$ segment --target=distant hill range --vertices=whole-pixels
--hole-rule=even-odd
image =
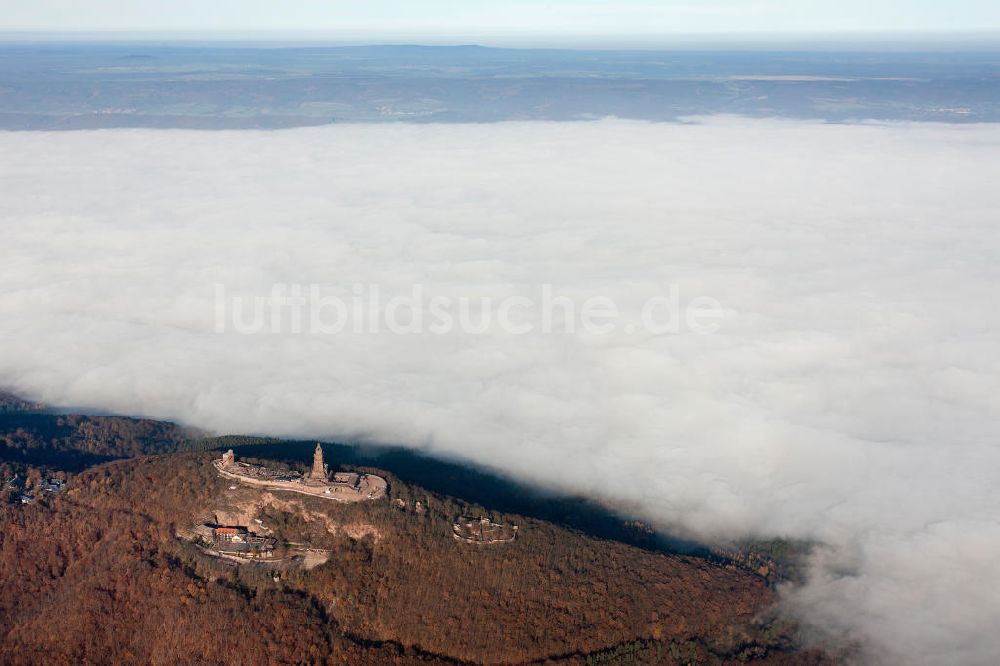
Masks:
[[[996,45],[958,51],[912,45],[912,50],[864,48],[863,43],[847,48],[802,49],[778,44],[740,50],[673,48],[666,42],[661,50],[510,49],[467,46],[260,46],[226,44],[0,43],[0,129],[37,130],[127,127],[223,129],[272,129],[349,122],[490,122],[516,120],[577,120],[609,117],[670,122],[690,116],[725,114],[848,122],[862,120],[978,122],[1000,121],[1000,75]]]

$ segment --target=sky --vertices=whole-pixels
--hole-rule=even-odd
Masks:
[[[209,132],[140,130],[0,133],[0,387],[47,403],[170,419],[226,433],[254,433],[397,444],[473,462],[540,486],[603,498],[660,527],[711,541],[754,535],[816,539],[805,586],[781,589],[784,607],[811,626],[861,642],[872,664],[994,664],[1000,651],[1000,397],[1000,275],[995,166],[1000,158],[1000,129],[997,125],[857,124],[716,118],[688,124],[620,121],[431,125],[339,125],[278,131]],[[304,327],[297,331],[289,309],[237,309],[235,299],[266,298],[277,285],[321,285],[321,300],[362,298],[357,323],[399,311],[404,330]],[[573,307],[604,297],[619,309],[621,326],[524,331],[547,284]],[[431,297],[476,302],[472,329],[408,330]],[[485,301],[512,304],[518,331],[481,317]],[[670,303],[701,314],[670,327]],[[658,304],[653,328],[639,316],[648,303]]]
[[[554,35],[622,35],[740,33],[785,33],[995,31],[1000,29],[1000,4],[994,0],[717,0],[551,0],[542,3],[535,0],[376,0],[367,3],[323,0],[293,0],[277,3],[267,0],[147,0],[139,3],[132,0],[31,0],[1,0],[0,5],[0,32],[21,31],[206,31],[229,32],[262,31],[317,31],[348,35],[353,32],[380,35],[412,35],[417,36],[517,34]]]

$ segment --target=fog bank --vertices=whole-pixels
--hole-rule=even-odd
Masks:
[[[992,664],[1000,651],[1000,357],[1000,198],[995,181],[1000,155],[1000,126],[826,125],[799,122],[708,119],[689,125],[611,121],[553,124],[338,126],[271,132],[110,131],[0,134],[0,385],[44,401],[178,420],[214,430],[399,443],[484,464],[521,478],[637,505],[648,520],[711,540],[755,534],[817,539],[828,545],[815,553],[808,585],[785,593],[786,606],[815,624],[864,643],[871,663]],[[534,330],[516,335],[495,320],[479,332],[293,331],[290,322],[242,334],[227,309],[220,332],[217,299],[268,297],[278,285],[315,285],[352,307],[355,295],[411,296],[417,284],[425,297],[539,301],[546,286],[575,305],[597,296],[612,302],[620,315],[611,330],[541,331],[536,311],[523,305],[511,310]],[[711,334],[684,324],[656,332],[641,324],[642,307],[656,297],[686,306],[700,298],[714,303]]]

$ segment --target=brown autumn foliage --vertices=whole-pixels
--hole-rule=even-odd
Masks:
[[[473,546],[450,539],[450,519],[461,506],[456,500],[423,496],[430,509],[421,515],[386,501],[348,505],[297,495],[308,515],[323,513],[337,524],[369,524],[381,535],[359,539],[311,530],[311,539],[334,551],[330,561],[312,570],[290,569],[277,582],[268,563],[233,566],[205,555],[175,537],[175,527],[196,522],[227,485],[210,467],[211,454],[179,454],[107,463],[75,476],[66,492],[26,507],[8,505],[0,508],[0,619],[3,663],[168,663],[337,663],[345,659],[358,663],[464,660],[479,663],[519,663],[546,659],[613,664],[615,649],[643,655],[647,663],[717,663],[786,658],[791,645],[779,628],[753,623],[773,599],[761,578],[694,558],[664,555],[568,532],[554,525],[513,516],[501,517],[521,524],[521,536],[511,545]],[[280,528],[310,536],[292,511],[280,526],[281,512],[271,508],[269,518]],[[420,494],[420,489],[406,488],[404,495]]]
[[[192,432],[173,424],[152,420],[105,416],[68,415],[43,413],[0,412],[0,461],[47,465],[57,464],[65,468],[78,469],[111,459],[177,451],[191,440]]]
[[[164,477],[134,472],[131,465],[119,463],[100,467],[78,476],[67,493],[24,507],[9,504],[0,507],[0,664],[93,664],[126,663],[270,664],[319,663],[402,664],[428,662],[393,645],[370,645],[347,639],[310,596],[290,588],[252,589],[241,584],[236,576],[211,579],[200,576],[182,559],[183,545],[173,537],[170,517],[188,515],[183,503],[203,490],[163,462],[144,469]],[[129,493],[153,489],[146,497]]]
[[[495,520],[520,525],[518,538],[511,544],[473,545],[450,538],[454,516],[489,510],[405,484],[390,475],[390,499],[345,505],[302,495],[284,494],[278,503],[263,502],[258,514],[282,541],[304,541],[332,552],[329,561],[311,570],[268,563],[234,564],[208,556],[176,533],[205,519],[224,498],[258,491],[230,489],[209,464],[217,454],[185,453],[107,462],[70,475],[66,492],[23,505],[0,501],[0,664],[186,663],[211,664],[351,663],[360,664],[465,663],[681,664],[690,663],[830,663],[824,654],[796,650],[793,628],[769,616],[774,593],[761,576],[699,558],[664,554],[597,538],[524,516],[490,513]],[[15,461],[20,447],[31,448],[68,455],[123,456],[180,448],[187,434],[170,424],[110,417],[51,416],[37,421],[20,414],[0,435]],[[38,468],[7,462],[1,467],[39,475]],[[331,526],[362,528],[355,537]]]

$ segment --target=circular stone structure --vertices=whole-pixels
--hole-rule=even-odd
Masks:
[[[485,544],[508,543],[514,541],[517,535],[518,526],[507,525],[496,523],[485,517],[479,518],[459,517],[453,525],[453,537],[466,543]]]

